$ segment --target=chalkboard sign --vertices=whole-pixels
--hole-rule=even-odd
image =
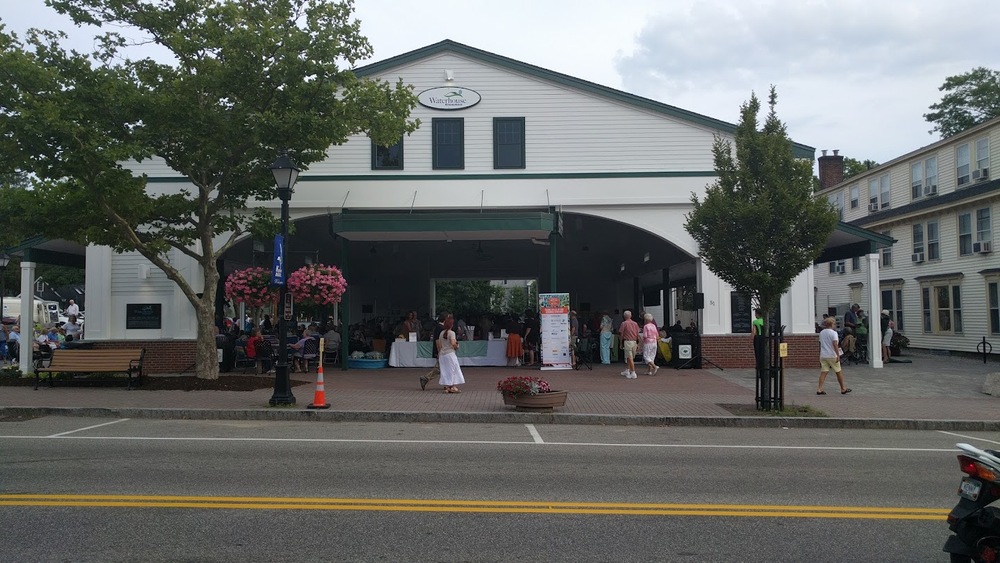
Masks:
[[[126,304],[126,329],[160,329],[162,324],[162,304]]]
[[[748,334],[752,332],[751,327],[751,323],[753,316],[751,301],[748,297],[740,293],[733,291],[731,294],[731,318],[732,334],[743,333]]]

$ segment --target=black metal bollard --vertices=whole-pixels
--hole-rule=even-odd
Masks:
[[[987,341],[985,336],[984,336],[981,343],[977,345],[977,351],[983,354],[983,361],[986,365],[988,357],[992,352],[992,345]]]

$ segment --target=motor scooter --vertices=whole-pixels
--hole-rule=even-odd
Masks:
[[[947,517],[949,528],[953,533],[945,543],[943,550],[950,554],[950,561],[954,563],[983,562],[1000,563],[1000,507],[990,506],[1000,498],[1000,452],[993,450],[982,450],[965,443],[959,443],[955,446],[963,452],[957,456],[962,473],[967,474],[962,479],[958,492],[960,500]]]

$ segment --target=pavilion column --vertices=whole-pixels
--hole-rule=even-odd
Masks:
[[[553,293],[557,292],[557,232],[550,232],[549,237],[550,261],[550,270],[549,291]]]
[[[349,241],[343,237],[339,237],[341,244],[341,263],[340,268],[344,279],[348,281],[348,285],[342,297],[342,318],[340,322],[341,342],[340,357],[341,369],[346,370],[348,366],[350,338],[350,314],[351,308],[350,297],[353,292],[351,288],[351,281],[348,275],[350,258],[349,255]]]
[[[867,255],[868,262],[867,275],[868,301],[870,309],[867,313],[869,321],[868,348],[870,365],[874,368],[882,368],[881,346],[880,313],[882,309],[881,303],[879,253],[874,252]]]
[[[35,338],[34,327],[34,284],[36,268],[36,263],[27,259],[30,257],[26,251],[25,258],[21,263],[21,313],[20,318],[19,367],[23,375],[34,373],[33,360],[33,343]]]

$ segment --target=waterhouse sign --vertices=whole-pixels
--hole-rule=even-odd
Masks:
[[[465,87],[437,87],[422,91],[418,95],[418,100],[421,105],[429,108],[443,110],[460,110],[469,108],[479,103],[482,100],[480,94],[473,90],[466,88]]]

